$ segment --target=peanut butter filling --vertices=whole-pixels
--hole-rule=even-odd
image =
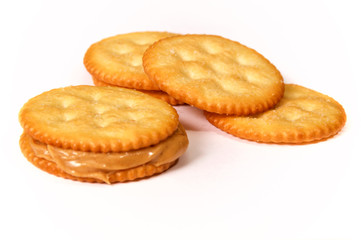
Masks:
[[[55,162],[60,169],[69,174],[78,177],[86,177],[99,179],[109,184],[109,175],[116,171],[130,169],[145,164],[150,163],[156,166],[159,166],[176,160],[186,151],[188,144],[188,139],[186,134],[184,128],[180,125],[173,135],[172,135],[158,144],[148,147],[136,150],[124,152],[97,153],[77,151],[69,149],[64,149],[45,144],[33,139],[29,135],[30,141],[30,145],[37,157],[43,158],[49,161]]]

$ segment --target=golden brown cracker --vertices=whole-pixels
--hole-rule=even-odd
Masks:
[[[35,139],[41,142],[63,148],[82,151],[103,152],[115,152],[132,150],[156,144],[169,136],[177,129],[179,121],[177,111],[165,102],[134,90],[116,87],[108,87],[84,86],[73,86],[51,90],[43,93],[31,99],[24,105],[19,114],[19,120],[25,132]]]
[[[176,34],[165,32],[135,32],[133,33],[121,34],[104,39],[90,46],[84,57],[84,64],[89,73],[97,79],[104,82],[115,85],[129,88],[133,88],[147,90],[159,90],[157,84],[150,80],[144,72],[142,64],[142,57],[144,52],[151,44],[160,39],[175,35]]]
[[[160,99],[174,106],[185,104],[182,102],[177,100],[171,96],[164,92],[159,90],[146,90],[134,89],[144,93],[156,98]],[[111,86],[120,87],[122,86],[118,86],[101,81],[93,77],[93,81],[94,85],[99,86]]]
[[[298,85],[290,84],[286,84],[285,89],[284,96],[278,104],[271,110],[256,115],[248,116],[229,116],[206,112],[205,115],[209,122],[222,130],[240,138],[246,139],[259,142],[272,143],[292,143],[297,144],[318,141],[322,139],[328,138],[338,133],[343,127],[346,121],[346,115],[342,106],[332,98],[310,89]]]
[[[34,165],[40,169],[50,174],[67,179],[79,181],[83,182],[98,183],[104,183],[104,181],[95,178],[77,177],[69,174],[63,171],[57,167],[56,163],[47,160],[42,158],[36,157],[32,149],[29,144],[29,138],[26,137],[26,134],[22,134],[20,141],[20,147],[22,152],[27,159]],[[177,163],[178,159],[175,161],[158,166],[156,166],[151,163],[147,163],[143,165],[129,169],[121,170],[112,172],[109,176],[109,183],[124,182],[131,181],[148,177],[161,173],[165,171]]]
[[[204,110],[221,114],[245,115],[258,113],[273,107],[282,97],[284,89],[283,78],[275,66],[259,53],[237,42],[229,40],[219,36],[207,35],[180,35],[160,40],[149,47],[144,54],[143,59],[144,70],[150,79],[157,83],[160,89],[179,100]]]

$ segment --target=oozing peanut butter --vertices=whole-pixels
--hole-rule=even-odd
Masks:
[[[175,133],[161,142],[155,145],[149,147],[131,151],[115,153],[98,153],[77,151],[69,149],[64,149],[45,144],[31,138],[30,144],[36,156],[56,163],[59,168],[68,174],[79,177],[87,177],[99,179],[109,184],[109,175],[116,171],[133,168],[147,163],[151,163],[158,166],[174,161],[184,153],[188,145],[188,140],[184,128],[179,126]]]

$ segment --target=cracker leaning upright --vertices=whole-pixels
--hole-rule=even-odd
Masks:
[[[19,141],[25,156],[35,165],[44,170],[56,175],[82,181],[100,181],[111,182],[132,180],[136,178],[147,176],[163,171],[175,164],[176,159],[185,151],[188,141],[183,128],[179,123],[177,112],[167,103],[134,90],[112,87],[78,86],[73,86],[64,88],[55,89],[41,94],[31,99],[24,105],[19,114],[19,120],[25,132]],[[150,167],[154,169],[150,172],[146,173],[145,169]],[[156,167],[161,167],[155,172]],[[47,167],[55,164],[52,168]],[[173,149],[170,153],[168,149]]]
[[[158,83],[159,88],[175,98],[186,103],[207,111],[223,114],[248,115],[264,111],[272,107],[281,99],[284,89],[283,79],[279,71],[265,58],[254,50],[236,42],[218,36],[206,35],[183,35],[162,39],[150,46],[144,54],[143,59],[144,70],[150,79]]]

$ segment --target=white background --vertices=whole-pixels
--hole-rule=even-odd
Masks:
[[[194,0],[170,1],[38,1],[1,1],[0,10],[1,128],[0,239],[237,239],[308,239],[361,239],[361,207],[360,186],[361,182],[360,145],[360,58],[360,8],[355,1],[198,1]],[[31,165],[20,152],[17,142],[22,131],[17,119],[18,111],[28,99],[47,90],[70,85],[93,84],[82,63],[83,55],[91,44],[103,38],[117,34],[145,30],[214,34],[235,40],[255,49],[277,66],[287,83],[296,83],[331,96],[344,106],[348,118],[346,126],[339,135],[327,141],[315,144],[296,146],[259,144],[235,138],[216,129],[204,119],[201,111],[187,107],[178,107],[181,121],[186,127],[190,142],[189,149],[176,166],[161,175],[142,181],[111,185],[74,182],[50,175]]]

